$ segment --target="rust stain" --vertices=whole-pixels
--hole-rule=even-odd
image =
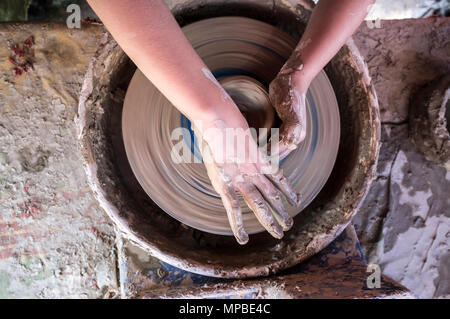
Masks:
[[[34,69],[33,65],[34,51],[32,48],[34,44],[34,38],[31,34],[24,42],[20,44],[17,43],[10,47],[11,53],[12,55],[8,57],[7,61],[14,66],[13,70],[16,77],[20,77],[21,75],[30,71]]]

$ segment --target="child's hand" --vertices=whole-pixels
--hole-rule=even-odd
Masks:
[[[269,92],[270,99],[280,118],[283,122],[280,128],[279,156],[283,158],[289,154],[292,150],[296,149],[298,144],[304,140],[306,133],[306,102],[307,82],[303,80],[301,72],[303,66],[299,55],[296,50],[280,71],[275,79],[270,83]]]
[[[197,129],[195,131],[201,142],[201,151],[207,172],[214,188],[221,197],[224,206],[226,210],[231,228],[239,244],[247,244],[249,237],[243,225],[240,203],[237,192],[240,192],[248,206],[254,213],[258,220],[271,235],[276,238],[283,238],[283,231],[289,230],[293,224],[293,220],[284,207],[280,194],[284,194],[288,202],[292,205],[299,205],[300,196],[292,188],[289,182],[278,167],[272,167],[260,150],[251,135],[244,117],[239,113],[233,118],[221,119],[205,124],[210,129],[201,131]],[[230,140],[226,140],[227,134],[234,137]]]

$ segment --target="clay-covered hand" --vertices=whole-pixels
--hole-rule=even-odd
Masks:
[[[241,118],[245,123],[239,127],[233,126],[227,133],[225,128],[231,128],[221,121],[216,121],[208,133],[204,133],[201,138],[201,150],[207,173],[214,188],[221,197],[233,233],[236,239],[241,244],[248,243],[249,237],[244,228],[238,191],[266,230],[275,238],[283,238],[283,231],[289,230],[293,224],[293,219],[284,208],[281,193],[291,205],[299,205],[300,197],[294,190],[280,168],[272,166],[258,148],[248,129],[245,119]],[[233,138],[227,140],[225,136],[232,136],[236,132]]]
[[[270,83],[269,90],[269,95],[271,102],[282,122],[279,135],[279,154],[282,159],[293,150],[297,148],[298,144],[304,140],[306,133],[306,99],[307,85],[302,75],[302,71],[303,65],[301,61],[300,54],[296,51],[294,51],[274,80]]]

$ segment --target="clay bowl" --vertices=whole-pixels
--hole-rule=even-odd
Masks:
[[[186,226],[162,211],[148,196],[135,178],[127,158],[122,137],[121,119],[125,93],[136,68],[107,32],[105,37],[100,46],[87,73],[80,99],[77,123],[81,145],[85,156],[84,164],[90,185],[102,207],[127,238],[161,260],[188,271],[209,276],[228,278],[242,278],[269,275],[290,267],[313,255],[325,247],[344,230],[358,210],[373,178],[379,150],[380,128],[378,102],[365,65],[351,39],[325,68],[337,98],[341,123],[340,144],[335,164],[330,177],[316,198],[294,220],[294,226],[282,240],[276,240],[264,232],[252,235],[249,244],[240,247],[232,237],[212,234]],[[275,11],[272,3],[249,1],[229,2],[211,1],[198,7],[198,1],[176,1],[170,3],[171,9],[181,25],[216,16],[240,15],[258,19],[273,25],[298,39],[304,29],[309,13],[300,6],[291,7],[277,2]]]
[[[255,129],[264,128],[270,132],[270,129],[275,126],[275,111],[271,105],[268,93],[264,86],[256,80],[247,76],[230,76],[219,79],[221,85],[234,101],[246,119],[250,127]],[[258,140],[262,143],[266,136],[258,136]]]

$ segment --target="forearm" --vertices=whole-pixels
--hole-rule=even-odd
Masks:
[[[208,118],[214,119],[236,113],[235,106],[231,101],[225,101],[229,107],[225,107],[222,98],[223,93],[220,89],[212,80],[206,76],[207,68],[185,37],[171,13],[162,0],[88,0],[89,3],[121,47],[151,82],[183,113],[192,120],[204,120]]]
[[[303,64],[301,73],[307,87],[317,74],[334,56],[356,30],[367,14],[368,10],[375,0],[320,0],[314,9],[306,29],[295,51],[299,54],[299,60]]]

